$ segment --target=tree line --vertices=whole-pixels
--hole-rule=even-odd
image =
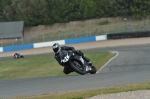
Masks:
[[[147,16],[150,14],[150,0],[0,0],[0,22],[19,21],[24,21],[26,27],[27,26],[35,26],[43,24],[48,25],[56,23],[62,23],[71,21],[84,20],[94,18],[108,17],[123,16],[121,17],[131,16],[137,18],[139,18]]]

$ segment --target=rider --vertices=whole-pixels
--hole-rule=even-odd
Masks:
[[[74,53],[79,55],[83,57],[83,58],[88,64],[92,66],[92,63],[89,61],[91,60],[86,57],[85,56],[80,50],[75,50],[75,48],[74,47],[64,46],[60,46],[59,43],[54,43],[52,47],[54,52],[55,52],[55,58],[62,67],[63,65],[63,63],[61,61],[60,54],[61,50],[71,51],[74,52]],[[64,70],[62,71],[66,74],[68,74],[73,71],[67,66],[64,66]]]
[[[13,55],[17,55],[20,56],[20,52],[17,52]]]

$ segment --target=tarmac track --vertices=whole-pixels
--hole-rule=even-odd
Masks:
[[[71,91],[78,90],[83,90],[97,88],[104,88],[102,87],[121,85],[134,83],[150,81],[150,60],[149,62],[150,56],[150,44],[145,45],[127,46],[123,47],[119,47],[101,48],[97,48],[88,50],[84,50],[84,52],[90,52],[97,51],[95,52],[106,51],[116,51],[119,53],[117,57],[112,60],[106,65],[103,68],[99,73],[93,75],[89,74],[85,75],[79,75],[65,76],[53,77],[33,78],[20,79],[4,80],[0,80],[0,98],[6,98],[18,96],[23,96],[36,95],[48,93],[61,92]],[[31,56],[26,56],[29,57]]]

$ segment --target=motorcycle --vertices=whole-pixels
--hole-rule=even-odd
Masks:
[[[65,51],[67,50],[62,50],[61,53],[60,57],[61,55],[61,61],[64,65],[65,66],[70,66],[71,69],[77,73],[83,75],[87,74],[85,73],[95,74],[97,70],[96,70],[95,66],[91,66],[87,64],[87,62],[82,58],[83,57],[75,54],[76,53]]]
[[[24,58],[24,56],[19,53],[15,53],[14,56],[15,59],[22,58]]]

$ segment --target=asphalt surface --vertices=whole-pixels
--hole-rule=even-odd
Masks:
[[[107,51],[116,51],[118,52],[118,56],[112,60],[106,65],[103,68],[99,73],[93,75],[89,74],[85,75],[77,75],[53,77],[33,78],[20,79],[4,80],[0,80],[0,98],[6,98],[19,96],[23,96],[36,95],[49,93],[60,92],[72,91],[77,90],[81,90],[97,88],[104,88],[102,87],[121,85],[134,83],[150,81],[150,60],[149,62],[150,56],[150,45],[146,44],[148,45],[130,46],[121,47],[99,48],[87,50],[84,50],[84,52],[91,52],[96,51],[94,52]],[[7,59],[11,59],[9,58],[4,58]],[[29,57],[31,56],[26,56]]]

